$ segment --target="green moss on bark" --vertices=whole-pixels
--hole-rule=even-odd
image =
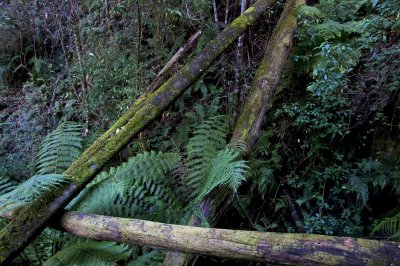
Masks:
[[[267,110],[281,75],[285,63],[290,51],[294,32],[297,26],[296,15],[295,15],[297,7],[305,4],[305,0],[292,0],[287,2],[271,38],[266,48],[264,56],[256,72],[249,96],[238,119],[233,135],[233,139],[238,142],[242,142],[248,144],[248,151],[250,151],[257,137],[264,115]]]

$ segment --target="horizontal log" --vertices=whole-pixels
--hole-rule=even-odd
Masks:
[[[347,237],[342,237],[306,234],[295,234],[219,229],[167,224],[135,219],[121,218],[67,211],[56,221],[56,228],[77,236],[98,240],[148,246],[155,248],[194,254],[232,259],[237,259],[286,264],[320,265],[400,265],[400,244],[387,241],[381,241]]]

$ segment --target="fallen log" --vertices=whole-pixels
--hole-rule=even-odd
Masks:
[[[266,47],[264,55],[255,75],[248,97],[236,123],[230,144],[242,143],[247,146],[246,152],[250,153],[253,146],[257,139],[264,117],[276,88],[288,56],[291,51],[294,33],[297,27],[296,14],[296,7],[305,4],[305,0],[288,0],[274,31]],[[201,202],[200,207],[205,217],[207,217],[211,225],[215,225],[220,216],[232,200],[232,194],[225,189],[220,189],[209,195]],[[187,265],[191,260],[191,256],[183,253],[170,252],[164,260],[164,265]],[[196,217],[192,217],[188,224],[191,225],[199,225],[200,223]]]
[[[145,127],[155,119],[199,77],[200,77],[219,55],[231,44],[251,25],[258,19],[271,4],[274,0],[259,0],[242,15],[236,19],[212,41],[190,62],[184,66],[172,77],[154,92],[134,103],[128,111],[104,134],[90,147],[86,150],[78,160],[63,173],[71,177],[70,181],[62,187],[45,193],[32,203],[16,211],[15,219],[6,226],[0,233],[0,264],[7,265],[39,234],[43,231],[50,219],[64,208],[102,168],[112,157]]]
[[[52,227],[77,236],[103,241],[111,241],[121,243],[126,243],[155,248],[229,259],[235,259],[294,265],[295,264],[310,265],[400,265],[400,243],[344,237],[304,234],[294,234],[206,228],[167,224],[135,219],[123,218],[67,211]]]

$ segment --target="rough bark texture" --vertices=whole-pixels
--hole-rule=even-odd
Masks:
[[[278,83],[286,61],[292,47],[294,32],[297,27],[295,12],[297,6],[305,4],[305,0],[288,0],[270,40],[266,48],[264,56],[258,68],[252,84],[251,90],[243,109],[237,121],[230,144],[242,143],[246,145],[248,154],[258,137],[262,122],[273,94]],[[206,197],[201,204],[201,209],[205,217],[209,219],[210,224],[215,224],[221,214],[232,200],[232,195],[225,189],[221,189]],[[189,254],[170,252],[164,260],[164,265],[186,265],[190,262],[191,258]],[[199,221],[193,217],[189,223],[191,225],[198,225]]]
[[[125,114],[78,159],[70,168],[66,170],[65,174],[71,176],[71,182],[60,188],[47,193],[31,204],[17,211],[15,220],[0,232],[0,261],[1,265],[7,265],[43,230],[50,219],[65,207],[94,176],[104,165],[104,164],[124,146],[146,126],[155,119],[202,74],[223,51],[231,44],[251,25],[258,19],[271,4],[273,0],[259,0],[242,15],[236,19],[212,41],[205,47],[203,51],[190,62],[182,68],[156,91],[139,101],[134,103],[126,114]]]
[[[287,59],[292,47],[294,32],[297,26],[295,14],[295,7],[300,5],[305,4],[305,0],[289,0],[286,4],[280,19],[266,48],[264,56],[256,73],[250,92],[242,111],[238,119],[232,138],[248,144],[248,151],[251,151],[252,147],[257,139],[264,116],[271,102],[271,99],[275,92],[275,89],[279,81]]]
[[[58,227],[63,230],[74,235],[97,240],[112,241],[123,243],[129,243],[163,249],[233,259],[253,260],[272,263],[312,265],[400,265],[400,244],[392,242],[331,236],[300,234],[268,233],[249,231],[218,229],[166,224],[134,219],[112,217],[74,212],[66,212],[58,222]]]

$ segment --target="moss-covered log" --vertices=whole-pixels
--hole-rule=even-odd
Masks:
[[[311,265],[400,265],[400,244],[391,242],[342,237],[302,234],[268,233],[249,231],[206,228],[166,224],[134,219],[120,218],[74,212],[66,212],[57,223],[57,228],[74,235],[97,240],[113,241],[123,243],[129,243],[163,249],[195,254],[233,259],[253,260],[273,263]]]
[[[297,6],[305,4],[305,0],[288,0],[266,48],[264,55],[255,75],[251,88],[250,94],[246,100],[244,107],[236,123],[233,135],[230,144],[244,143],[247,147],[248,154],[257,139],[264,117],[281,76],[286,61],[292,47],[294,32],[297,27],[296,14],[295,14]],[[225,209],[232,199],[231,193],[223,188],[206,197],[201,204],[201,208],[204,215],[208,218],[210,223],[215,224],[218,220],[219,216]],[[164,265],[187,265],[191,259],[191,255],[173,252],[170,252],[164,260]],[[196,225],[200,224],[197,218],[192,217],[189,225]]]
[[[236,19],[212,41],[190,62],[183,67],[157,90],[139,101],[133,104],[129,111],[125,114],[78,159],[64,174],[71,176],[71,181],[61,188],[45,194],[33,203],[19,210],[15,220],[2,230],[0,234],[0,263],[9,264],[46,226],[50,218],[63,209],[70,201],[94,176],[104,165],[104,164],[124,146],[146,126],[155,119],[202,74],[223,51],[233,42],[251,25],[258,19],[271,4],[274,0],[259,0],[242,15]]]
[[[253,81],[249,95],[240,114],[233,133],[232,140],[239,141],[248,145],[248,152],[250,152],[254,144],[257,140],[265,114],[271,103],[271,99],[275,92],[276,87],[279,81],[288,57],[292,48],[294,33],[297,27],[296,14],[296,7],[305,4],[306,0],[288,0],[265,50],[264,56],[258,68]]]

